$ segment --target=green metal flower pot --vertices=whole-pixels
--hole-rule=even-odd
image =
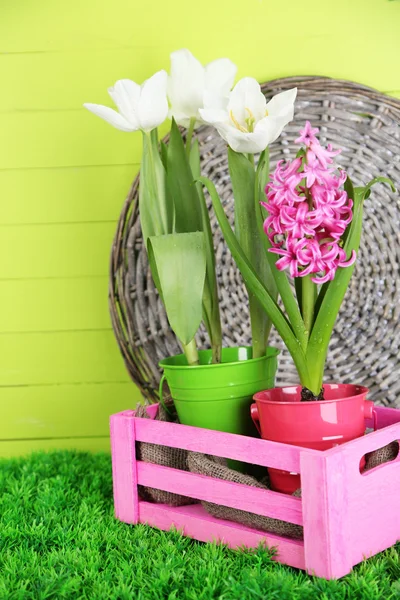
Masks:
[[[265,356],[253,360],[251,347],[222,348],[222,363],[212,364],[212,351],[207,350],[199,352],[199,365],[189,367],[183,354],[162,360],[159,364],[164,371],[160,386],[162,391],[163,381],[167,381],[177,412],[179,419],[182,424],[237,434],[254,436],[257,432],[250,416],[250,407],[254,393],[274,387],[277,362],[278,349],[269,346]]]

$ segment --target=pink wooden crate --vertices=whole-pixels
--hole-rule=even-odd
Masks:
[[[400,410],[377,407],[377,431],[345,444],[324,452],[300,448],[274,442],[154,420],[159,406],[153,405],[147,408],[150,419],[135,418],[134,411],[129,410],[111,416],[111,434],[115,514],[118,519],[129,524],[144,523],[167,531],[173,526],[188,536],[201,541],[221,541],[233,548],[245,546],[256,547],[262,542],[277,549],[276,560],[327,579],[339,578],[349,573],[354,565],[396,543],[400,538],[400,457],[363,474],[359,470],[360,460],[366,454],[400,438]],[[302,499],[298,498],[139,461],[135,457],[135,441],[161,444],[300,473],[302,485]],[[287,521],[304,526],[304,541],[292,540],[212,517],[199,504],[175,508],[143,501],[138,498],[138,485],[151,487]],[[372,427],[372,422],[366,421],[366,427]]]

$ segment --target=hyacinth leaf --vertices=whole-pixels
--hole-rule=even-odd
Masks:
[[[173,225],[174,208],[170,197],[166,192],[166,177],[165,170],[158,151],[157,137],[154,135],[143,134],[143,150],[141,166],[139,190],[139,209],[142,233],[146,247],[148,238],[154,235],[159,235],[171,233]]]
[[[211,197],[215,213],[225,240],[238,267],[241,273],[246,285],[257,298],[274,325],[291,355],[302,380],[308,380],[308,368],[305,359],[304,353],[296,337],[288,320],[278,305],[276,301],[270,294],[258,276],[242,249],[232,229],[226,216],[220,199],[213,182],[202,176],[199,180],[207,189]]]
[[[170,325],[181,344],[185,346],[192,341],[198,329],[202,319],[202,302],[206,268],[206,260],[204,236],[203,232],[193,232],[150,237],[148,241],[148,250],[150,261],[153,266],[153,275],[157,281]]]
[[[203,319],[210,338],[213,354],[213,362],[217,363],[221,361],[222,338],[222,331],[219,306],[218,289],[215,267],[215,262],[214,245],[209,214],[202,187],[200,183],[195,183],[199,199],[202,218],[202,229],[205,235],[206,267],[206,279],[204,288],[203,303]],[[198,139],[195,139],[191,147],[189,159],[193,179],[197,180],[201,176],[200,159],[200,152]]]
[[[354,264],[348,267],[338,268],[334,279],[325,286],[318,304],[318,310],[312,330],[306,354],[307,362],[312,365],[312,383],[310,389],[317,394],[321,388],[324,368],[328,346],[335,322],[354,269]],[[385,178],[375,178],[367,186],[354,188],[353,209],[353,217],[348,229],[344,248],[348,259],[354,250],[357,254],[359,249],[362,229],[363,207],[366,196],[373,185],[378,182],[386,182],[395,190],[392,182]]]

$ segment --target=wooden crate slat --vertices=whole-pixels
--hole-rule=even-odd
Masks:
[[[184,490],[185,495],[199,500],[213,502],[217,504],[254,513],[260,515],[283,520],[302,526],[303,521],[301,499],[296,497],[281,494],[271,491],[222,480],[211,477],[144,462],[138,460],[137,467],[138,484],[141,485],[179,494]]]
[[[242,525],[224,520],[214,518],[205,511],[201,505],[195,505],[179,507],[172,507],[140,501],[139,506],[139,522],[168,531],[173,527],[182,531],[184,535],[205,542],[220,541],[232,548],[240,548],[244,546],[255,549],[262,542],[270,548],[277,548],[277,553],[273,558],[282,563],[301,569],[305,569],[304,554],[304,546],[301,541],[293,540],[246,527]]]
[[[285,470],[299,473],[301,448],[280,443],[250,437],[198,428],[189,426],[146,419],[136,419],[136,435],[138,441],[164,445],[168,446],[222,457]]]

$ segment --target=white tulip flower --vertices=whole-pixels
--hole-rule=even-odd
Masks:
[[[168,82],[168,96],[170,104],[169,116],[174,118],[178,124],[188,128],[194,120],[196,127],[203,123],[199,110],[203,108],[206,100],[218,102],[220,98],[228,97],[238,68],[227,58],[218,59],[204,66],[186,49],[182,49],[171,53],[171,72]]]
[[[156,73],[141,85],[127,79],[117,81],[114,86],[107,91],[118,108],[118,112],[108,107],[95,104],[85,103],[84,107],[96,115],[102,118],[119,130],[130,132],[140,130],[148,132],[156,128],[164,122],[168,114],[168,104],[166,91],[168,77],[166,71],[162,70]]]
[[[268,103],[258,82],[252,78],[243,78],[235,86],[226,102],[216,102],[211,99],[206,104],[205,108],[200,110],[200,115],[205,122],[214,126],[222,137],[235,152],[254,154],[262,151],[279,137],[283,129],[293,118],[297,87],[275,95]]]

